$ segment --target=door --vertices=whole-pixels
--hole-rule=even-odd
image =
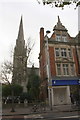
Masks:
[[[67,92],[66,94],[66,88],[56,88],[53,90],[54,94],[54,105],[57,105],[66,104],[66,96]]]

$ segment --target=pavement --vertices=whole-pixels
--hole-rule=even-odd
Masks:
[[[57,106],[53,106],[52,111],[49,106],[43,108],[33,109],[33,107],[26,106],[24,107],[17,107],[15,108],[15,112],[11,112],[11,108],[3,108],[2,111],[2,116],[6,116],[19,115],[27,115],[32,114],[36,113],[34,114],[40,113],[44,113],[57,112],[68,112],[79,111],[78,107],[77,107],[74,105],[61,105]]]

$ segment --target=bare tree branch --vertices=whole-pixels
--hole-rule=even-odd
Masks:
[[[3,82],[7,82],[8,84],[12,83],[10,82],[12,78],[13,66],[11,62],[7,61],[3,63],[1,67],[2,68],[1,71],[1,77]]]
[[[7,61],[3,63],[1,67],[1,78],[4,83],[7,82],[9,84],[11,84],[13,72],[13,66],[12,62],[8,61]],[[35,44],[33,43],[32,45],[32,41],[30,37],[29,37],[27,41],[27,47],[26,45],[27,53],[27,57],[25,62],[28,62],[28,60],[31,65],[32,63],[29,58],[30,58],[31,52]],[[11,50],[11,52],[12,52],[12,51]],[[26,65],[26,67],[27,67],[27,66]]]
[[[30,36],[27,41],[27,62],[29,58],[32,50],[35,44],[36,43],[32,43]]]

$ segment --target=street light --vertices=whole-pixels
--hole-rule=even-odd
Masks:
[[[50,62],[49,50],[48,41],[48,36],[47,36],[50,32],[51,31],[46,31],[45,39],[46,43],[46,54],[47,52],[46,56],[47,60],[46,58],[47,62],[46,67],[47,67],[47,71],[48,83],[48,88],[49,102],[50,108],[52,111],[52,100],[51,87],[52,86],[51,79],[51,75]]]
[[[12,105],[11,112],[15,112],[14,105],[14,88],[13,77],[12,78],[11,89],[12,101]]]

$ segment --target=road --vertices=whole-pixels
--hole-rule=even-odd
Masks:
[[[34,113],[36,114],[26,115],[21,115],[7,116],[3,116],[2,120],[79,120],[78,112],[58,112],[60,113],[56,112],[57,113],[50,112],[52,113],[46,113],[38,114]]]
[[[1,120],[80,120],[78,117],[79,116],[72,116],[66,117],[62,117],[58,118],[60,117],[56,118],[58,117],[54,118],[25,118],[27,117],[23,118],[25,117],[21,118],[19,115],[19,118],[4,118]]]

